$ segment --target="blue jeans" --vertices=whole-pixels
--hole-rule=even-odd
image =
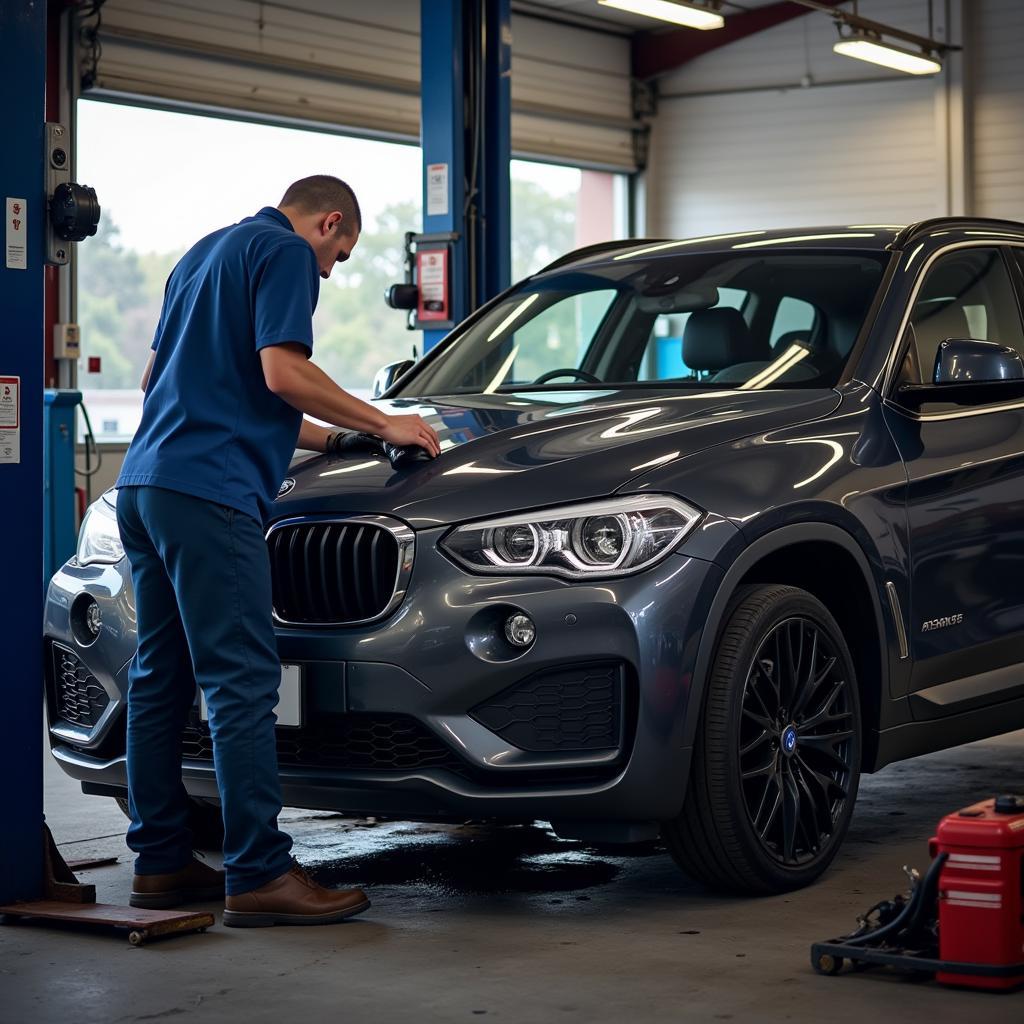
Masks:
[[[289,870],[291,838],[276,827],[281,801],[274,727],[281,671],[272,622],[272,590],[268,553],[260,524],[248,514],[212,502],[159,487],[123,487],[118,494],[117,518],[132,577],[137,612],[138,650],[130,666],[127,727],[127,769],[132,823],[127,834],[128,845],[137,855],[136,874],[162,874],[182,869],[192,859],[192,838],[188,826],[189,801],[181,779],[182,735],[199,683],[207,702],[225,830],[224,855],[227,893],[234,895],[255,889]]]

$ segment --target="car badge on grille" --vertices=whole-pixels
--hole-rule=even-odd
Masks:
[[[279,489],[277,496],[278,499],[289,493],[294,488],[296,481],[292,478],[286,478],[282,483]]]

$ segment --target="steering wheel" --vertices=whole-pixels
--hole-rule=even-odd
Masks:
[[[532,385],[538,385],[562,376],[573,376],[580,380],[592,383],[601,383],[600,378],[589,372],[584,370],[573,368],[562,368],[550,370],[544,373],[531,382]]]

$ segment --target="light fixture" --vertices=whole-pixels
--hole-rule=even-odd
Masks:
[[[713,6],[679,0],[597,0],[601,5],[665,21],[686,27],[702,30],[719,29],[724,26],[724,18]]]
[[[934,56],[924,50],[917,52],[905,49],[883,41],[881,37],[864,31],[856,31],[835,42],[833,52],[913,75],[935,74],[942,70],[942,65]]]

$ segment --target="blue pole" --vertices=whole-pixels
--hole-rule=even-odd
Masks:
[[[421,139],[423,159],[423,233],[458,233],[461,238],[452,245],[450,299],[452,320],[457,323],[468,315],[468,264],[464,233],[465,171],[464,78],[463,7],[476,0],[432,0],[421,3]],[[447,330],[424,330],[424,352],[445,337]]]
[[[511,260],[509,163],[510,153],[510,0],[433,0],[421,4],[421,135],[424,169],[424,234],[457,234],[451,249],[451,320],[457,324],[479,306],[508,286]],[[428,350],[445,336],[447,329],[432,329],[424,331],[424,350]],[[471,251],[469,235],[475,232],[476,243]],[[476,287],[470,288],[471,275]]]
[[[509,287],[511,270],[510,153],[510,121],[511,45],[510,0],[484,0],[486,10],[484,37],[482,41],[484,56],[484,137],[482,141],[483,173],[480,179],[482,227],[478,264],[478,272],[481,283],[481,304]]]
[[[0,902],[38,897],[42,890],[42,663],[41,618],[44,596],[40,560],[43,543],[43,483],[42,460],[44,279],[43,268],[45,230],[44,159],[46,0],[24,0],[18,3],[0,3],[0,107],[4,112],[4,139],[0,154],[0,177],[7,243],[15,218],[24,244],[24,259],[6,243],[0,265],[0,377],[20,378],[20,461],[12,463],[0,444],[0,534],[2,545],[4,627],[2,633],[3,666],[0,672],[0,701],[4,709],[4,741],[0,746],[0,779],[4,779],[0,849]],[[21,208],[17,219],[9,211],[16,204]]]

